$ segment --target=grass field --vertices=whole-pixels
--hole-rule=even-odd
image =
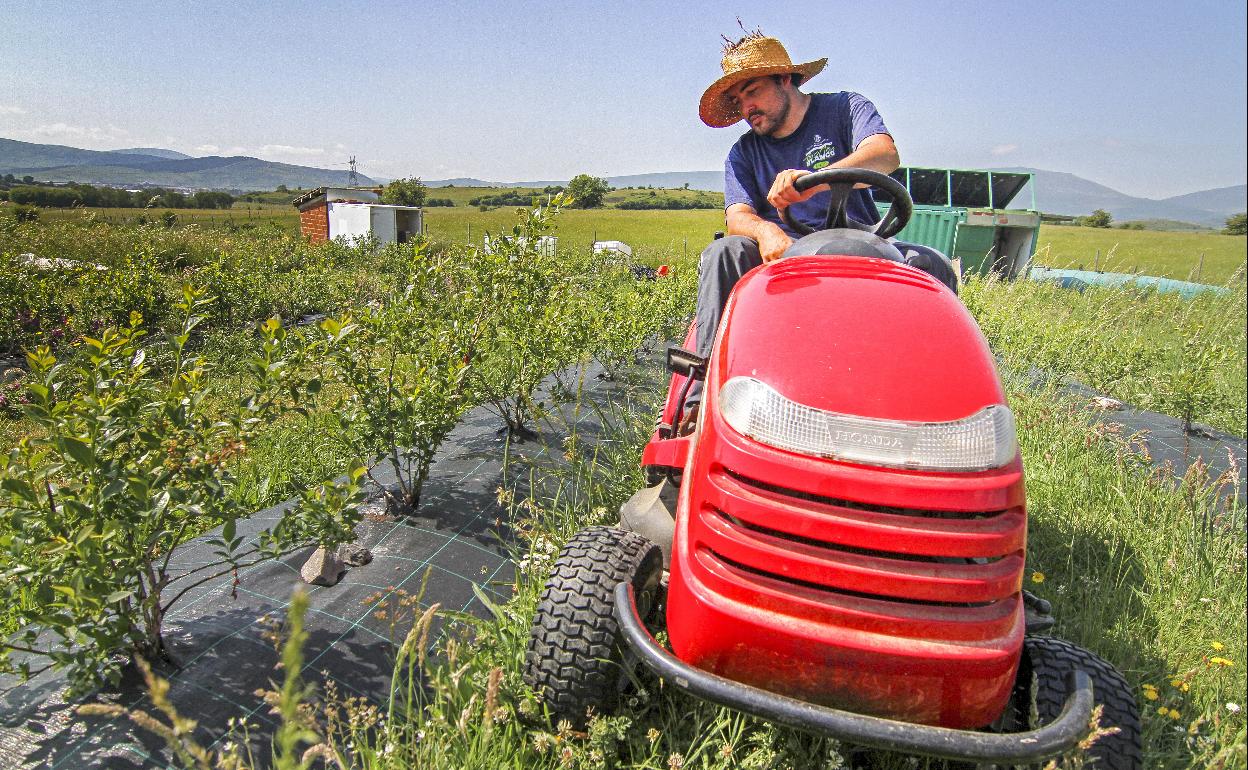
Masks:
[[[1236,276],[1242,281],[1248,241],[1242,236],[1227,236],[1216,233],[1118,230],[1110,229],[1044,225],[1041,230],[1035,262],[1048,267],[1130,272],[1222,285]]]
[[[1044,225],[1041,230],[1035,263],[1046,266],[1131,272],[1216,284],[1242,279],[1248,248],[1245,238],[1206,232],[1107,229]],[[650,190],[615,190],[606,197],[607,208],[564,212],[557,231],[563,245],[587,246],[594,240],[621,240],[630,244],[640,262],[657,263],[676,255],[697,254],[725,224],[719,209],[636,211],[608,208],[624,199],[649,195]],[[498,206],[482,211],[467,202],[475,197],[511,192],[528,193],[541,198],[542,191],[511,188],[445,187],[429,189],[429,196],[454,200],[455,207],[429,207],[425,212],[429,235],[445,241],[480,244],[483,234],[508,230],[514,221],[514,206]],[[283,195],[293,198],[296,192],[270,194],[263,203],[238,202],[232,210],[175,209],[179,223],[213,226],[273,223],[295,233],[299,224],[296,210],[278,200]],[[43,209],[39,215],[46,221],[73,220],[92,216],[102,221],[134,223],[141,217],[158,218],[165,210],[121,209]],[[657,190],[656,194],[681,199],[707,194],[688,190]]]

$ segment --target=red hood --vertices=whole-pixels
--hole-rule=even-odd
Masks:
[[[789,399],[819,409],[873,418],[931,422],[962,419],[991,404],[1004,404],[991,353],[975,322],[955,295],[924,272],[893,262],[868,257],[789,257],[754,270],[739,282],[729,301],[721,328],[722,338],[710,381],[719,385],[736,375],[758,378]]]

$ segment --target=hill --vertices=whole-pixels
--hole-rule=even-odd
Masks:
[[[607,182],[614,188],[639,187],[650,187],[666,189],[678,189],[688,184],[690,189],[723,193],[723,171],[689,171],[687,172],[666,172],[606,177]],[[565,186],[569,180],[548,180],[509,182],[493,182],[472,178],[452,178],[454,179],[424,180],[427,187],[444,187],[449,186],[462,187],[527,188],[538,189],[554,185]]]
[[[1070,173],[1030,168],[1005,168],[992,170],[1035,173],[1036,203],[1038,209],[1050,213],[1084,215],[1100,208],[1110,212],[1116,221],[1167,219],[1220,228],[1231,214],[1244,211],[1248,194],[1248,187],[1241,185],[1196,192],[1159,200],[1132,196]],[[1025,187],[1016,200],[1030,202],[1030,191]]]
[[[1244,211],[1248,188],[1241,185],[1196,192],[1160,200],[1131,196],[1074,174],[1029,168],[1003,168],[991,170],[1033,173],[1035,177],[1037,209],[1050,213],[1084,215],[1099,208],[1109,211],[1116,221],[1148,221],[1171,220],[1166,229],[1179,229],[1186,225],[1220,228],[1231,214]],[[606,177],[608,183],[617,188],[636,187],[679,188],[688,183],[691,190],[723,191],[722,171],[685,171]],[[566,184],[566,180],[511,182],[488,182],[473,178],[426,181],[431,188],[453,184],[458,187],[535,188]],[[1024,188],[1015,199],[1021,206],[1030,206],[1031,190]]]
[[[94,151],[58,145],[45,145],[0,138],[0,173],[35,177],[38,181],[61,182],[78,182],[101,185],[150,186],[241,191],[271,189],[284,184],[287,188],[347,185],[349,178],[349,171],[318,168],[267,161],[247,156],[213,156],[194,158],[173,151],[156,148],[137,148],[114,151]],[[358,181],[362,185],[374,185],[376,180],[361,174]]]
[[[176,151],[158,148],[126,148],[128,149],[113,150],[109,152],[125,154],[142,155],[159,158],[172,159],[185,159],[193,157]]]
[[[1208,210],[1235,213],[1245,211],[1245,185],[1232,186],[1195,192],[1164,199],[1162,202]]]

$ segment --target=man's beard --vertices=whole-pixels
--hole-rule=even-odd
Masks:
[[[788,93],[781,92],[782,102],[776,111],[774,116],[758,111],[751,115],[761,115],[762,119],[757,125],[747,116],[751,129],[756,135],[769,136],[775,133],[784,123],[791,109],[791,102]]]

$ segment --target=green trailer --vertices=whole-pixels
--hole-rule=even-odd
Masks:
[[[1025,273],[1036,247],[1040,225],[1040,214],[1036,211],[1033,174],[1027,173],[974,170],[901,167],[891,175],[905,185],[914,202],[914,213],[908,226],[897,235],[898,240],[930,246],[949,256],[963,276],[996,274],[1005,278],[1013,278]],[[1031,190],[1030,208],[1010,208],[1024,188]],[[879,205],[883,213],[889,207],[884,203]]]

